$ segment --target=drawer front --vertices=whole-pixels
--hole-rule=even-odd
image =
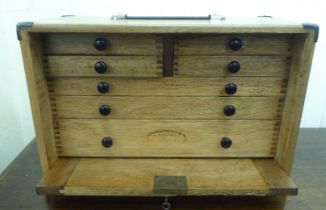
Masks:
[[[42,38],[42,42],[45,54],[69,54],[92,55],[152,55],[161,54],[162,45],[161,38],[155,35],[147,34],[66,34],[50,33],[48,34],[44,34]],[[96,49],[95,42],[99,44]]]
[[[57,131],[59,138],[57,141],[59,156],[107,157],[272,157],[275,152],[275,147],[279,125],[279,121],[254,120],[246,121],[236,120],[232,121],[218,120],[197,120],[193,121],[181,120],[176,121],[166,120],[125,120],[91,119],[86,120],[72,119],[56,120],[56,126],[60,129]],[[232,143],[229,148],[222,148],[221,141],[223,137],[231,139]],[[109,136],[112,140],[112,146],[106,148],[102,144],[102,139]]]
[[[162,77],[162,64],[156,56],[47,56],[46,58],[44,71],[45,71],[46,76],[52,77],[69,76],[137,76]]]
[[[281,109],[283,105],[283,97],[195,97],[156,97],[146,96],[148,97],[134,96],[123,97],[115,96],[52,96],[52,104],[54,116],[58,118],[98,118],[121,119],[279,119],[281,114]],[[102,113],[107,113],[106,116],[101,115],[99,111],[102,106]],[[229,114],[235,111],[232,116],[226,116],[225,111]]]
[[[180,56],[175,56],[174,71],[174,76],[178,77],[187,76],[275,76],[280,77],[287,78],[289,74],[291,59],[285,56],[209,56],[205,55],[201,56]]]
[[[223,77],[209,78],[177,78],[173,77],[147,78],[116,78],[104,77],[100,78],[94,77],[83,78],[69,77],[62,77],[58,78],[53,78],[48,80],[48,85],[52,95],[73,96],[107,95],[112,96],[168,96],[284,96],[286,88],[287,80],[285,79],[270,77],[258,78],[242,77],[244,78],[233,77],[221,78]],[[236,92],[233,94],[234,88],[236,88]]]
[[[176,38],[175,43],[175,55],[222,55],[230,54],[235,55],[291,55],[293,42],[293,37],[285,35],[281,35],[277,34],[273,35],[267,35],[253,34],[249,35],[241,34],[231,34],[227,35],[190,35],[180,36]],[[241,48],[235,50],[230,46],[232,41],[236,39],[241,43]]]

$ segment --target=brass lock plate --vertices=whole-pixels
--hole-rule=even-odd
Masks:
[[[187,189],[188,189],[186,176],[154,176],[153,187],[153,194],[168,195],[186,195],[187,193]]]

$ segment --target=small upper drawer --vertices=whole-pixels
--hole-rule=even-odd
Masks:
[[[291,64],[291,59],[286,56],[215,56],[201,55],[197,56],[189,55],[184,55],[182,56],[176,56],[174,66],[174,76],[178,77],[189,76],[256,76],[271,76],[287,78],[288,77]]]
[[[200,54],[205,55],[223,55],[227,54],[242,55],[291,55],[293,41],[293,37],[286,35],[273,35],[251,34],[230,34],[226,35],[190,35],[180,36],[176,37],[175,42],[175,55],[196,55]]]
[[[158,61],[156,56],[46,56],[44,60],[44,66],[45,75],[50,77],[63,76],[142,76],[157,77],[162,75],[162,63]]]
[[[161,54],[161,47],[162,49],[161,39],[155,35],[147,34],[66,34],[50,33],[48,34],[44,34],[42,38],[43,46],[45,54],[65,54],[98,55],[150,55]]]

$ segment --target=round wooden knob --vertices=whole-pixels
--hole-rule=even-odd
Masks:
[[[108,92],[110,87],[108,83],[106,82],[99,82],[97,86],[98,91],[101,93],[107,93]]]
[[[97,50],[102,51],[106,49],[107,45],[107,41],[103,38],[97,38],[94,42],[94,46]]]
[[[240,63],[237,61],[231,61],[228,65],[228,69],[230,73],[237,73],[240,69]]]
[[[110,114],[111,110],[110,106],[106,105],[101,105],[99,108],[99,112],[102,116],[106,116]]]
[[[107,71],[107,67],[106,63],[102,61],[98,61],[97,63],[96,61],[95,68],[94,66],[96,72],[102,74],[106,72]]]
[[[220,145],[224,148],[227,149],[225,148],[230,148],[232,144],[232,140],[230,138],[224,137],[221,139]]]
[[[237,38],[234,38],[229,41],[229,46],[231,50],[236,51],[240,50],[242,46],[242,42],[241,39]]]
[[[232,94],[236,93],[237,89],[237,85],[233,83],[229,83],[225,85],[225,91],[226,93],[231,95]]]
[[[226,105],[224,108],[224,114],[227,116],[231,116],[235,114],[236,110],[236,108],[232,105]]]
[[[102,145],[107,148],[111,147],[113,145],[113,141],[111,137],[104,137],[102,140]]]

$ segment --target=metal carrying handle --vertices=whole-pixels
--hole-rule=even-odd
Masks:
[[[211,15],[205,16],[129,16],[126,14],[124,19],[134,19],[138,20],[142,19],[151,20],[151,19],[156,20],[160,19],[173,20],[209,20],[211,19]]]
[[[128,14],[117,14],[119,15],[114,15],[110,18],[113,20],[225,20],[225,17],[222,15],[212,14],[212,15],[210,14],[206,16],[128,16]]]

